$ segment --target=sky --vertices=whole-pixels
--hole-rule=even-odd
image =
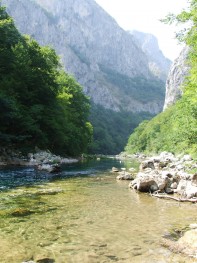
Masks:
[[[183,46],[179,44],[175,37],[175,33],[178,28],[174,25],[167,25],[160,22],[159,20],[165,17],[168,13],[172,13],[177,14],[179,13],[188,6],[187,0],[95,0],[100,6],[112,16],[123,29],[128,30],[137,30],[143,32],[150,33],[156,36],[158,40],[160,49],[161,49],[165,56],[172,60],[174,60],[179,54]]]

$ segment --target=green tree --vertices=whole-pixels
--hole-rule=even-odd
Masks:
[[[0,42],[0,119],[1,123],[0,130],[0,146],[10,146],[28,150],[37,146],[43,149],[49,149],[55,152],[72,155],[77,155],[85,151],[91,139],[92,127],[88,121],[89,107],[89,101],[83,93],[79,84],[70,76],[62,71],[59,59],[54,50],[49,47],[42,47],[34,40],[27,36],[21,36],[14,24],[12,19],[7,14],[5,8],[0,7],[0,33],[1,37]]]

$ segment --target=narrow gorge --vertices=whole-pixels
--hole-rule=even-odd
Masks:
[[[154,115],[162,111],[165,94],[165,83],[171,63],[169,59],[165,58],[158,46],[157,39],[149,34],[137,32],[127,32],[122,29],[113,18],[106,13],[94,0],[76,0],[72,1],[54,0],[33,0],[29,1],[23,0],[3,0],[2,3],[7,6],[8,13],[13,17],[20,32],[31,36],[37,40],[41,45],[49,45],[54,48],[60,57],[64,67],[67,72],[73,74],[77,80],[83,87],[85,94],[89,96],[92,102],[92,111],[90,119],[94,127],[94,142],[90,148],[93,153],[119,153],[123,148],[129,135],[136,126],[144,119],[150,118]]]

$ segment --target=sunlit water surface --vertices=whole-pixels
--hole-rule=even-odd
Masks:
[[[111,166],[122,167],[129,167],[137,165],[130,162],[125,163],[110,159],[110,160],[93,161],[66,166],[61,174],[50,175],[42,172],[38,172],[33,168],[4,168],[0,170],[0,263],[20,263],[24,261],[48,258],[53,259],[57,263],[104,263],[112,262],[133,263],[194,262],[180,255],[176,255],[161,246],[161,239],[173,229],[179,229],[197,221],[196,204],[182,204],[171,201],[156,199],[146,194],[139,194],[128,189],[128,182],[116,181],[116,175],[110,172]]]

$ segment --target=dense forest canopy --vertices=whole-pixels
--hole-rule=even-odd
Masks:
[[[177,103],[158,115],[150,121],[145,121],[136,128],[134,133],[130,137],[125,150],[130,153],[139,152],[152,152],[169,151],[177,153],[186,152],[196,155],[197,149],[197,0],[192,0],[188,2],[190,3],[189,9],[182,12],[177,16],[170,15],[166,18],[167,22],[171,23],[173,22],[186,23],[187,27],[182,31],[177,34],[179,40],[185,43],[190,49],[188,59],[188,63],[190,67],[190,71],[188,76],[185,80],[183,87],[183,96]]]
[[[7,13],[4,7],[0,6],[0,106],[0,147],[6,147],[10,146],[27,151],[34,148],[36,146],[42,149],[48,149],[54,152],[69,155],[77,155],[85,151],[91,139],[92,133],[92,127],[88,120],[90,105],[88,98],[83,94],[81,86],[70,76],[61,69],[59,59],[54,50],[49,47],[42,47],[34,40],[27,36],[22,36],[16,28],[12,19]]]
[[[116,112],[110,109],[106,109],[99,105],[95,105],[92,101],[91,107],[90,120],[94,128],[93,131],[93,140],[88,149],[89,153],[94,154],[112,154],[110,155],[119,154],[123,150],[127,142],[129,136],[136,126],[145,119],[150,119],[154,116],[147,112],[134,113],[125,111]]]

